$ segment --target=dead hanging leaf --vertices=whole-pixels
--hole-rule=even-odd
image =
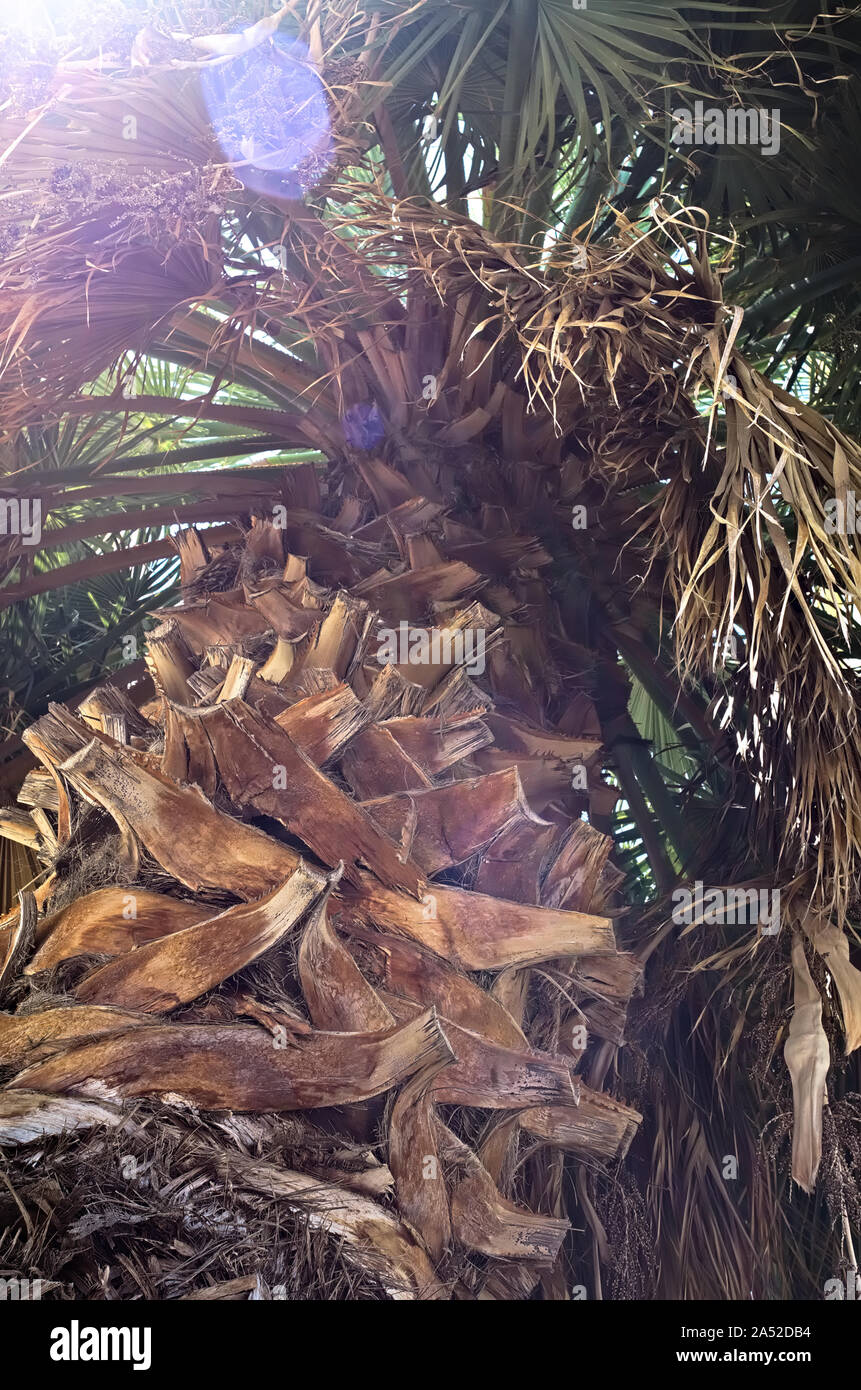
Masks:
[[[109,1004],[149,1012],[166,1012],[194,999],[239,971],[284,937],[292,929],[327,888],[327,878],[302,864],[272,895],[253,903],[244,903],[116,958],[88,975],[76,988],[76,996],[81,1002]]]
[[[18,1144],[97,1125],[119,1125],[124,1119],[122,1109],[106,1102],[42,1093],[25,1089],[0,1091],[0,1145]]]
[[[833,443],[834,447],[832,465],[834,489],[835,496],[845,508],[847,501],[847,495],[850,479],[850,468],[848,456],[841,444],[839,438],[835,437]]]
[[[437,1279],[427,1255],[407,1225],[366,1196],[329,1185],[319,1179],[265,1162],[255,1162],[232,1155],[217,1160],[218,1169],[233,1185],[283,1199],[305,1214],[312,1228],[324,1230],[344,1245],[346,1254],[362,1268],[380,1278],[389,1297],[399,1300],[448,1298],[447,1292]]]
[[[203,1109],[246,1111],[300,1110],[359,1102],[383,1093],[434,1060],[449,1059],[453,1054],[433,1009],[406,1023],[379,1033],[314,1033],[291,1047],[278,1048],[278,1040],[258,1026],[159,1025],[80,1047],[28,1069],[9,1084],[12,1088],[129,1097],[170,1094]]]
[[[124,1031],[152,1023],[146,1015],[115,1008],[78,1006],[46,1009],[36,1013],[21,1015],[0,1014],[0,1064],[22,1066],[79,1043],[105,1034]]]
[[[809,914],[801,924],[817,952],[823,959],[835,983],[841,1004],[846,1042],[846,1054],[853,1052],[861,1043],[861,972],[851,964],[849,957],[849,942],[845,932],[821,915]]]
[[[437,1119],[436,1130],[441,1153],[462,1175],[452,1190],[451,1209],[452,1229],[457,1239],[469,1249],[500,1259],[529,1259],[552,1265],[570,1228],[568,1220],[535,1214],[505,1199],[477,1155]]]
[[[438,1263],[452,1242],[448,1195],[437,1147],[434,1101],[431,1092],[432,1081],[445,1062],[437,1062],[412,1077],[400,1091],[391,1112],[389,1128],[389,1162],[394,1178],[398,1209],[417,1231],[434,1260]]]
[[[36,932],[37,950],[24,970],[24,974],[32,974],[49,968],[66,959],[83,954],[117,955],[190,926],[206,917],[206,909],[195,904],[140,888],[107,887],[85,895],[46,917],[38,924]]]
[[[784,1050],[784,1056],[792,1079],[794,1117],[792,1151],[792,1178],[808,1193],[813,1191],[821,1156],[822,1128],[822,1111],[827,1099],[825,1082],[830,1062],[829,1046],[822,1024],[822,1002],[808,968],[804,952],[803,939],[800,934],[795,937],[792,949],[794,980],[794,1009]]]

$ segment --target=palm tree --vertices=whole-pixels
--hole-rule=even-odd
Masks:
[[[668,3],[309,0],[267,15],[262,5],[125,8],[20,40],[4,76],[0,307],[6,529],[0,602],[10,644],[7,784],[18,799],[0,814],[23,892],[1,927],[1,1128],[21,1191],[34,1138],[60,1194],[78,1204],[63,1240],[16,1236],[3,1260],[75,1296],[206,1296],[543,1298],[807,1296],[854,1256],[857,1094],[858,975],[848,953],[861,829],[854,807],[858,549],[829,519],[861,482],[847,363],[855,316],[850,201],[816,202],[834,152],[858,116],[843,89],[858,31],[799,2],[721,20]],[[782,147],[769,162],[750,147],[674,150],[668,112],[704,98],[758,107],[780,99]],[[732,916],[728,891],[781,896],[777,934]],[[826,132],[812,149],[819,88],[838,93]],[[718,890],[710,902],[679,922],[680,889]],[[788,1205],[790,1182],[811,1194],[826,1171],[825,1202]]]

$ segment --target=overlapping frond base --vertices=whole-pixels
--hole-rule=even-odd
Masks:
[[[209,549],[205,530],[178,536],[184,599],[150,632],[147,659],[156,694],[140,707],[114,686],[94,691],[74,713],[56,705],[25,736],[45,770],[29,775],[22,799],[57,817],[51,876],[3,926],[0,1138],[12,1151],[24,1195],[36,1181],[71,1218],[47,1251],[34,1233],[7,1256],[22,1273],[53,1280],[67,1296],[250,1296],[302,1288],[301,1297],[514,1298],[571,1296],[569,1184],[596,1242],[605,1239],[590,1196],[593,1169],[625,1155],[641,1117],[603,1089],[609,1045],[619,1046],[639,966],[616,942],[618,872],[608,860],[612,839],[585,816],[601,821],[616,794],[600,780],[601,730],[593,703],[564,664],[569,649],[535,578],[548,559],[536,537],[518,534],[504,508],[489,509],[483,532],[444,519],[442,503],[417,494],[403,476],[366,450],[322,492],[311,465],[285,473],[284,504],[256,520],[242,542]],[[41,1149],[38,1180],[26,1168],[34,1143]],[[541,609],[541,630],[520,620]],[[202,1257],[223,1234],[213,1264]]]

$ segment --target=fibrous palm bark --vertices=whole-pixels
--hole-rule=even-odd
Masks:
[[[322,494],[312,466],[284,473],[282,500],[252,524],[242,545],[208,548],[206,532],[181,534],[183,603],[161,613],[148,658],[157,695],[139,710],[109,687],[91,696],[76,714],[55,706],[26,736],[51,775],[44,801],[65,809],[59,864],[40,921],[30,894],[4,936],[16,954],[0,1030],[7,1139],[99,1124],[107,1107],[120,1134],[133,1100],[156,1098],[166,1114],[306,1114],[319,1146],[315,1112],[323,1111],[333,1153],[374,1144],[393,1188],[383,1204],[292,1170],[212,1151],[213,1170],[294,1206],[313,1178],[308,1216],[346,1237],[351,1257],[398,1296],[524,1296],[540,1278],[571,1279],[559,1257],[567,1231],[560,1153],[578,1162],[616,1160],[626,1152],[640,1116],[586,1079],[606,1037],[621,1042],[626,1002],[639,978],[634,960],[616,946],[611,839],[582,818],[593,796],[602,814],[616,796],[596,771],[602,748],[596,708],[549,646],[565,637],[539,582],[548,558],[534,537],[520,534],[501,484],[482,531],[448,521],[441,499],[423,496],[372,451],[355,452]],[[115,881],[74,897],[77,866],[96,814]],[[400,664],[381,660],[392,631],[405,643]],[[533,1155],[513,1181],[518,1151]]]

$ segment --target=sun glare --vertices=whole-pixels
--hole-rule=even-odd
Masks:
[[[62,8],[62,0],[0,0],[0,30],[15,30],[33,36],[41,31],[51,32],[54,27],[54,19]]]

